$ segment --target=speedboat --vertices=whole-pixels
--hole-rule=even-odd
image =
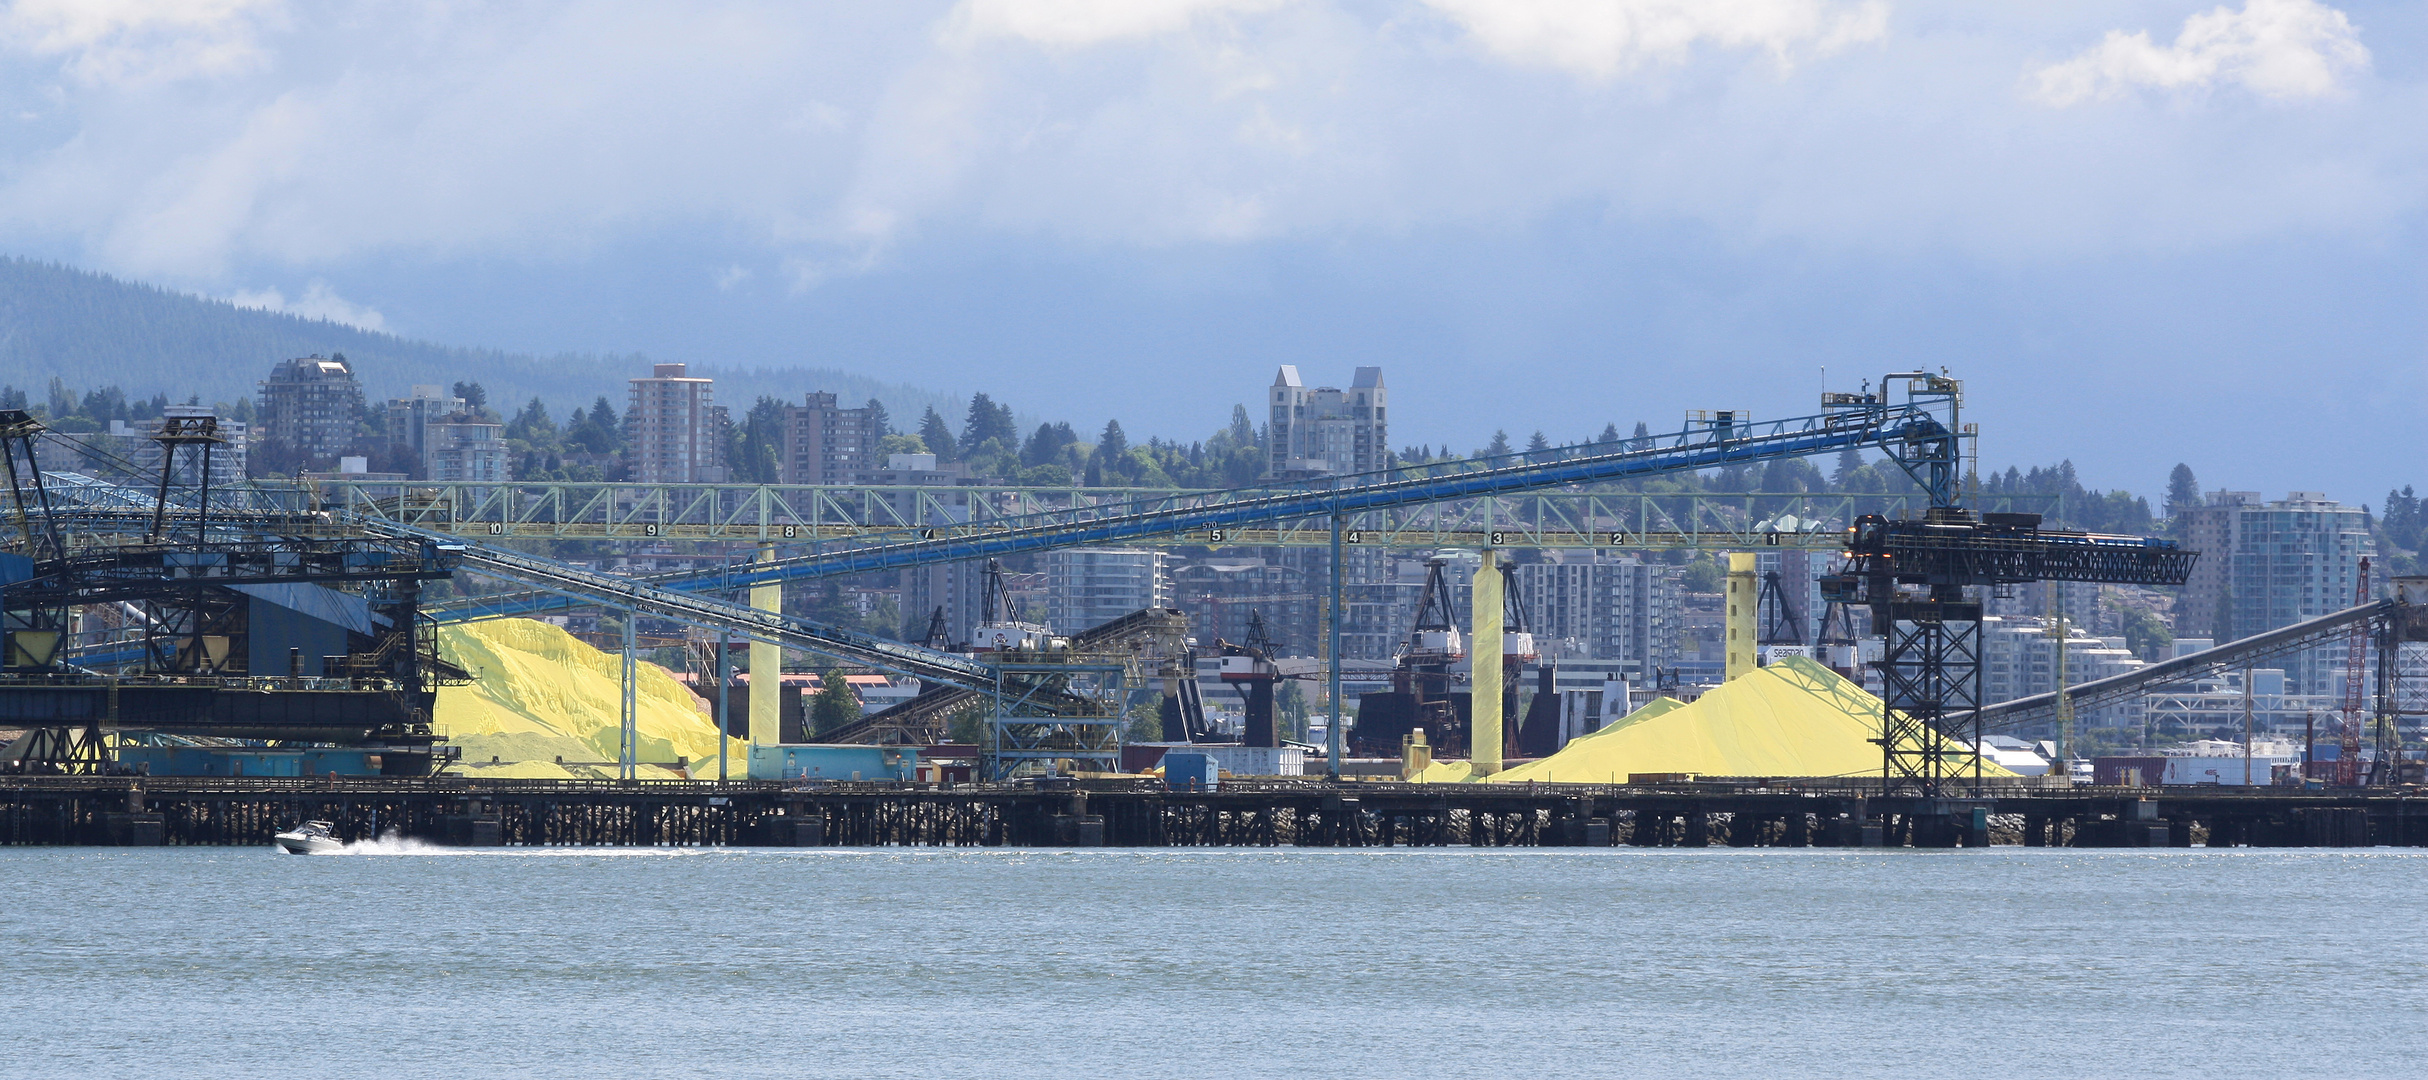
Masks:
[[[274,838],[277,844],[288,853],[299,855],[340,853],[345,845],[333,835],[333,825],[328,821],[310,820],[301,823],[289,830],[277,833]]]

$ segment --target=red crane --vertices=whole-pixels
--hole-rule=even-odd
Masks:
[[[2364,673],[2368,620],[2355,623],[2349,638],[2341,740],[2335,780],[2340,786],[2357,786],[2361,780],[2360,761],[2361,736],[2363,727]],[[2365,605],[2370,601],[2370,563],[2366,556],[2359,561],[2354,607]]]

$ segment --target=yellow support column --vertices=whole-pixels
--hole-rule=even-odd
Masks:
[[[1472,607],[1469,652],[1471,671],[1470,759],[1475,777],[1500,772],[1503,764],[1503,579],[1493,550],[1485,549],[1472,581]]]
[[[753,639],[748,650],[749,687],[748,702],[748,733],[751,746],[772,745],[781,741],[780,703],[781,687],[781,648],[771,643]],[[782,592],[780,583],[753,587],[750,593],[750,606],[761,611],[780,612]],[[757,562],[771,562],[775,556],[773,544],[762,544],[756,555]]]
[[[1725,656],[1724,681],[1733,680],[1754,670],[1758,663],[1757,640],[1757,611],[1759,604],[1759,592],[1756,580],[1757,555],[1750,553],[1730,553],[1726,581]]]

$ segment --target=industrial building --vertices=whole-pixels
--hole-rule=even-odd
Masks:
[[[1770,823],[1737,802],[1747,843],[1803,841],[1809,827],[1927,845],[1977,842],[2000,797],[1962,786],[1997,774],[1968,767],[1991,714],[2024,724],[2041,704],[1988,700],[2057,681],[2046,661],[2061,657],[2090,717],[2166,674],[2180,682],[2377,623],[2382,641],[2428,635],[2428,598],[2355,607],[2170,668],[2125,656],[2118,641],[1982,616],[1985,593],[2038,580],[2179,586],[2198,557],[2170,540],[2043,528],[2038,514],[1979,511],[1962,503],[1960,385],[1938,374],[1896,375],[1906,394],[1825,394],[1819,414],[1755,426],[1719,413],[1635,450],[1545,460],[1451,463],[1438,475],[1194,493],[1160,505],[1038,505],[1033,490],[869,489],[855,505],[870,521],[780,518],[791,509],[748,487],[630,512],[658,491],[610,484],[584,502],[546,491],[528,499],[370,500],[304,484],[256,491],[312,504],[154,501],[79,477],[61,513],[17,489],[25,553],[11,562],[8,705],[44,728],[13,743],[18,763],[99,777],[114,766],[103,733],[182,735],[199,721],[165,696],[210,693],[231,712],[210,736],[329,743],[428,769],[449,737],[493,747],[491,767],[555,783],[613,747],[620,780],[692,778],[705,750],[727,765],[745,730],[744,774],[795,787],[743,824],[697,799],[625,828],[574,803],[534,805],[489,832],[533,842],[664,839],[663,822],[712,838],[809,802],[804,785],[868,783],[889,749],[957,744],[987,782],[1110,772],[1159,693],[1168,707],[1162,742],[1225,743],[1205,720],[1198,664],[1218,659],[1218,684],[1243,699],[1242,743],[1281,750],[1269,702],[1313,680],[1349,687],[1348,665],[1274,656],[1256,626],[1215,659],[1195,651],[1159,543],[1216,547],[1236,528],[1299,558],[1234,568],[1244,589],[1305,588],[1347,642],[1361,563],[1373,622],[1389,621],[1404,650],[1361,701],[1356,731],[1329,724],[1327,772],[1344,773],[1345,758],[1464,754],[1470,778],[1567,756],[1546,779],[1652,788],[1692,773],[1762,777],[1760,798],[1780,798],[1779,776],[1870,785],[1845,809],[1806,806]],[[1893,516],[1848,510],[1848,528],[1767,538],[1751,518],[1652,535],[1606,509],[1566,533],[1521,531],[1537,510],[1593,504],[1507,501],[1714,466],[1884,446],[1925,492],[1929,508]],[[750,694],[746,727],[642,660],[646,637],[700,631],[745,637],[760,688],[781,686],[780,648],[895,672],[915,697],[817,733],[836,748],[812,749],[760,718],[777,695]],[[1016,623],[1007,565],[1035,570],[1055,629],[989,648],[906,643],[785,613],[774,597],[786,583],[929,577],[992,624]],[[1830,604],[1865,606],[1881,697],[1806,656],[1756,653],[1757,582],[1787,610],[1813,569],[1749,547],[1843,551],[1817,587]],[[1713,690],[1636,706],[1657,645],[1671,572],[1654,552],[1728,552],[1715,618]],[[949,827],[976,844],[1008,836],[1233,836],[1219,819],[1089,815],[1083,787],[1056,787],[1070,802],[1032,823],[1007,826],[980,803]],[[1377,819],[1343,789],[1309,787],[1242,801],[1252,831],[1310,811],[1339,839],[1435,824]],[[1591,831],[1596,808],[1582,801],[1545,820],[1533,804],[1462,805],[1472,837]],[[487,537],[551,535],[636,545],[620,573],[548,559]],[[1341,521],[1466,500],[1458,526],[1343,538]],[[610,612],[621,652],[599,652],[524,617],[580,605]],[[940,815],[889,809],[892,790],[852,790],[826,822],[843,831]],[[1658,843],[1693,806],[1627,802],[1639,842]],[[516,584],[524,591],[465,591],[423,606],[418,588],[461,570]],[[651,379],[719,421],[705,385],[672,364]],[[2107,830],[2107,810],[2045,803],[2040,815]],[[11,450],[29,460],[40,422],[21,411],[10,417]],[[125,670],[106,686],[59,678],[62,663]],[[1639,661],[1572,656],[1546,639],[1644,654]],[[208,444],[207,431],[162,432],[163,451]],[[884,783],[908,780],[922,751],[898,751]],[[441,723],[432,708],[441,689],[470,704]],[[86,626],[131,640],[62,642]],[[52,829],[48,819],[12,812],[9,828]],[[452,647],[448,660],[419,629],[434,623]],[[504,761],[537,745],[555,761]],[[205,578],[182,573],[197,565],[242,572]]]

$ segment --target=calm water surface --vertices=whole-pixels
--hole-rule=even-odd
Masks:
[[[446,851],[382,848],[349,856],[294,858],[266,849],[0,849],[0,1006],[11,1030],[0,1068],[7,1077],[1401,1077],[2428,1076],[2421,942],[2428,856],[2405,852],[1727,851]]]

